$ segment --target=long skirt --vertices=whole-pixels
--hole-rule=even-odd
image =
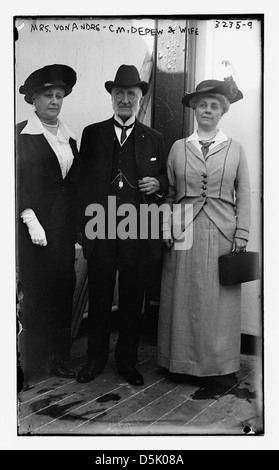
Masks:
[[[162,277],[158,331],[158,364],[172,372],[198,376],[210,376],[230,374],[239,370],[240,366],[241,308],[241,285],[224,286],[219,283],[218,262],[219,255],[231,253],[232,244],[218,229],[202,210],[193,222],[193,244],[191,248],[186,250],[177,250],[173,249],[165,251]]]
[[[20,232],[18,247],[18,274],[20,302],[18,315],[20,323],[20,328],[18,339],[19,360],[24,374],[28,375],[37,370],[43,370],[50,358],[56,358],[65,360],[69,359],[71,344],[71,328],[73,295],[75,287],[75,242],[73,230],[68,227],[53,229],[46,232],[48,243],[45,247],[33,245],[25,226],[22,226]]]

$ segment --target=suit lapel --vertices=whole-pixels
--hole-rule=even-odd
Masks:
[[[42,134],[33,137],[36,145],[39,151],[38,153],[42,159],[45,166],[51,178],[52,179],[57,182],[61,182],[63,180],[61,171],[59,163],[55,153],[46,139]]]
[[[71,167],[64,180],[68,182],[77,180],[78,176],[79,176],[81,167],[80,162],[80,158],[77,149],[75,140],[71,139],[70,137],[69,142],[69,143],[71,147],[73,155],[74,155],[74,159]]]
[[[199,159],[203,162],[204,162],[204,159],[202,154],[194,144],[190,141],[191,142],[186,142],[186,148],[188,148],[191,152],[193,154]]]
[[[218,152],[229,145],[230,140],[229,140],[222,142],[211,149],[209,151],[207,155],[206,159],[211,156]]]
[[[52,148],[43,135],[34,136],[35,144],[39,150],[40,157],[41,157],[44,165],[50,177],[53,181],[62,183],[63,179],[60,166],[56,155]],[[79,174],[80,168],[79,161],[79,157],[76,146],[74,140],[70,138],[69,143],[71,147],[74,157],[73,163],[70,169],[65,178],[68,182],[76,180]]]
[[[138,120],[136,120],[135,129],[135,156],[137,164],[137,166],[139,165],[141,154],[145,154],[147,144],[146,133],[145,129],[144,128]]]
[[[102,124],[99,128],[99,133],[105,149],[106,156],[110,164],[111,167],[112,165],[113,154],[113,150],[115,135],[113,122],[113,118],[112,118],[108,120],[102,123]]]

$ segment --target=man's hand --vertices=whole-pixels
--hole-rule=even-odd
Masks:
[[[146,195],[150,195],[156,193],[160,190],[160,184],[158,180],[156,178],[152,177],[145,177],[140,180],[139,181],[139,190],[140,192],[144,192]]]

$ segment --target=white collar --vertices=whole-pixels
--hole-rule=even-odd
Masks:
[[[122,120],[118,115],[114,114],[114,118],[117,122],[123,126],[123,125],[127,126],[132,124],[135,123],[135,118],[136,120],[135,116],[130,117],[126,122],[125,120],[125,124]]]
[[[30,119],[28,119],[27,124],[21,132],[21,134],[27,134],[34,135],[45,134],[45,129],[42,124],[36,113],[34,112]],[[75,136],[59,118],[58,117],[59,127],[59,128],[63,136],[64,136],[68,141],[70,137],[76,140]]]
[[[215,144],[218,143],[220,143],[228,140],[228,138],[224,132],[220,129],[216,135],[212,140],[214,140]],[[201,139],[198,134],[196,129],[187,139],[187,142],[194,141],[200,141]]]

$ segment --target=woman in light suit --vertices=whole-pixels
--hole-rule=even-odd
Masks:
[[[65,378],[72,378],[76,375],[68,367],[65,361],[69,359],[71,343],[71,330],[72,302],[75,285],[75,272],[74,268],[76,231],[75,215],[77,182],[80,174],[80,162],[75,139],[72,133],[58,117],[65,96],[69,95],[76,82],[76,72],[69,66],[58,64],[53,64],[34,71],[20,88],[19,93],[24,94],[25,101],[34,106],[34,112],[31,118],[18,124],[16,130],[17,242],[17,264],[19,288],[21,293],[19,308],[20,333],[18,337],[20,360],[25,382],[30,374],[41,372],[46,368],[51,374]]]
[[[182,100],[183,105],[194,109],[198,127],[190,137],[176,141],[172,147],[168,159],[167,167],[170,187],[167,201],[173,209],[173,204],[179,204],[185,215],[187,208],[192,207],[192,219],[182,217],[186,222],[183,228],[192,241],[185,249],[179,249],[173,233],[171,219],[164,223],[163,229],[166,248],[162,278],[158,333],[158,364],[174,373],[203,377],[231,374],[240,369],[241,285],[225,286],[219,284],[218,261],[219,256],[235,251],[245,250],[248,241],[250,225],[250,188],[247,161],[241,144],[227,136],[218,126],[221,116],[229,110],[230,105],[244,97],[230,76],[223,81],[213,80],[205,80],[198,85],[194,93],[187,94]]]

